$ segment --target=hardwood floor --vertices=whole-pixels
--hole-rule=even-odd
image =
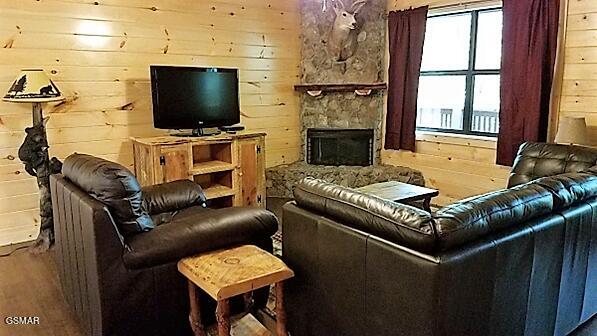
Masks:
[[[18,250],[8,257],[0,257],[0,318],[0,336],[44,336],[48,335],[63,336],[84,336],[69,309],[62,295],[55,265],[50,252],[42,255],[31,255],[25,250]],[[30,317],[39,317],[39,325],[21,325],[7,324],[6,319],[13,316]],[[15,246],[0,248],[0,255],[13,250]]]
[[[79,327],[62,296],[56,268],[53,260],[50,254],[38,255],[31,255],[25,250],[18,250],[9,257],[0,257],[0,318],[0,336],[85,336]],[[39,317],[39,325],[7,325],[5,319],[10,316],[22,316]],[[569,336],[588,336],[597,335],[597,318],[594,318]],[[13,250],[16,246],[0,247],[0,255]]]

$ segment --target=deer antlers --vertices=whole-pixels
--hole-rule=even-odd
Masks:
[[[357,14],[361,9],[367,2],[369,0],[357,0],[352,3],[351,8],[347,11],[353,14]],[[337,14],[342,11],[346,11],[344,3],[340,0],[332,0],[332,4],[334,9],[336,13]]]

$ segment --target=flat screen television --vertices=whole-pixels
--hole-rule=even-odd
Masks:
[[[240,122],[238,69],[208,68],[172,66],[150,66],[154,127],[162,129],[192,129],[194,134],[202,128],[230,126]]]

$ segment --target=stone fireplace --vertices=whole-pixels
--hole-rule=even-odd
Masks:
[[[266,173],[267,181],[267,196],[291,198],[294,186],[304,177],[310,176],[349,187],[358,187],[374,183],[392,180],[424,186],[424,180],[421,173],[411,168],[381,165],[382,125],[384,100],[382,91],[374,91],[364,94],[353,89],[329,91],[318,94],[301,93],[300,112],[302,147],[300,162],[269,168]],[[331,36],[335,26],[336,11],[322,7],[322,1],[301,0],[301,83],[311,87],[329,84],[351,87],[369,83],[384,83],[384,63],[386,43],[386,0],[368,0],[355,17],[356,25],[349,33],[350,45],[355,47],[348,56],[340,60],[334,57]],[[351,8],[352,0],[342,0],[347,8]]]
[[[374,129],[345,129],[311,128],[307,130],[306,160],[308,164],[318,165],[341,166],[368,166],[373,164],[373,156],[374,152],[373,147],[374,133]]]

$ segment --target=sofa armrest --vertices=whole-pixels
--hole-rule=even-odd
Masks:
[[[183,258],[209,251],[236,245],[255,243],[271,237],[278,230],[278,221],[274,214],[262,208],[234,207],[217,209],[181,220],[158,226],[153,230],[132,236],[127,239],[128,250],[124,251],[123,260],[128,269],[137,269],[151,267],[177,261]]]
[[[206,202],[206,198],[202,189],[199,185],[189,180],[178,180],[176,181],[144,187],[142,190],[143,200],[143,207],[150,215],[154,215],[165,212],[174,211],[197,205],[205,206]]]

